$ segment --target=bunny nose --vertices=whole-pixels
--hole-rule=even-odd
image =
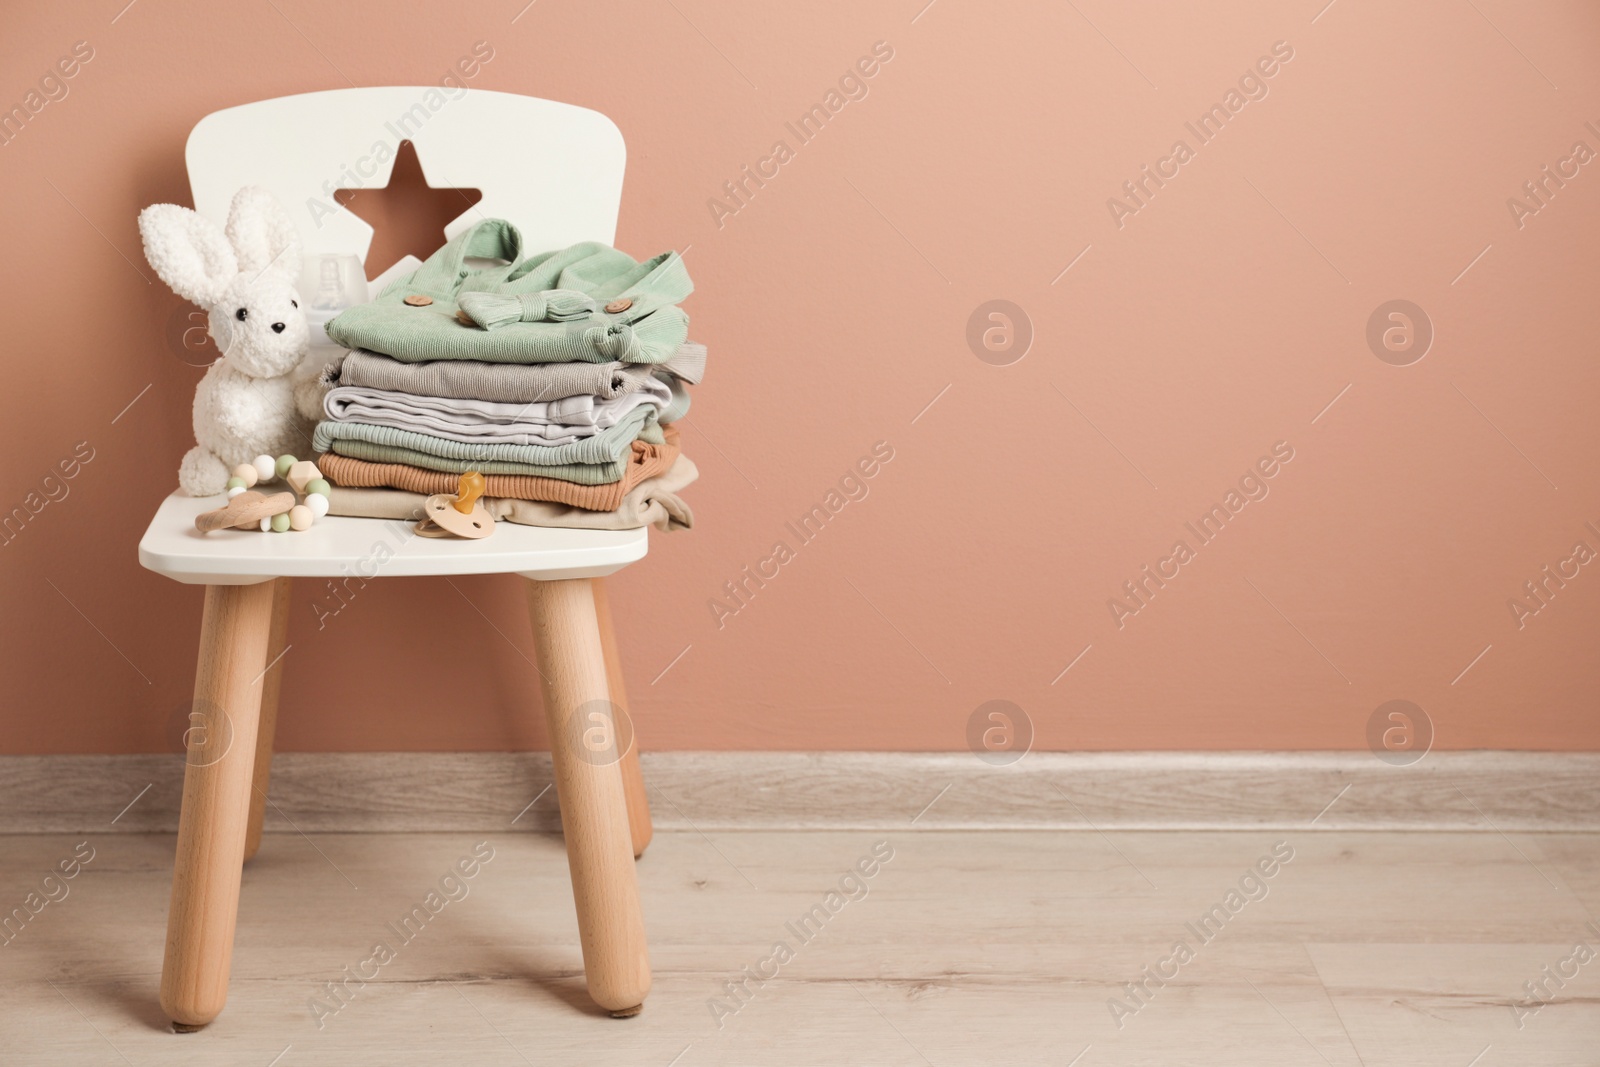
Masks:
[[[280,333],[284,331],[285,327],[285,323],[281,322],[277,322],[270,325],[274,333]]]

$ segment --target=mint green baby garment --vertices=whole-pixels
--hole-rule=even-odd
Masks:
[[[596,435],[558,446],[539,445],[467,443],[415,431],[364,423],[326,420],[318,424],[313,435],[313,450],[379,462],[402,463],[430,470],[460,473],[475,470],[487,474],[537,475],[587,485],[608,484],[622,479],[636,438],[658,445],[664,442],[654,405],[642,405],[623,417],[618,423]]]
[[[372,302],[349,308],[326,325],[329,338],[345,348],[364,348],[406,362],[454,359],[506,363],[600,362],[659,363],[667,361],[687,338],[689,317],[677,306],[694,288],[679,254],[667,252],[641,263],[608,245],[588,242],[523,258],[523,240],[517,228],[505,220],[489,219],[456,236],[411,274],[394,281]],[[464,293],[490,293],[515,297],[535,295],[558,289],[592,298],[596,311],[560,313],[561,321],[518,321],[490,330],[460,321],[458,298]],[[506,261],[490,267],[474,267],[465,262],[470,258]],[[406,297],[430,297],[425,307],[405,304]]]

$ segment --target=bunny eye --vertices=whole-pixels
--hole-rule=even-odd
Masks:
[[[244,321],[247,319],[248,313],[247,309],[243,308],[239,308],[236,312],[236,318],[240,321]]]
[[[291,299],[291,303],[292,307],[296,309],[298,308],[298,304],[296,300]]]

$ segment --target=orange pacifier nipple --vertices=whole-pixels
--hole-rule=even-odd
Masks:
[[[469,471],[461,475],[456,499],[451,502],[456,511],[466,515],[471,514],[477,501],[486,492],[487,484],[485,476],[478,471]]]

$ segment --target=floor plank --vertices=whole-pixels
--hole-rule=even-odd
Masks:
[[[0,836],[0,910],[56,897],[25,922],[14,919],[0,952],[0,1059],[7,1064],[546,1064],[896,1064],[1259,1065],[1462,1066],[1595,1064],[1600,1028],[1600,959],[1579,967],[1547,1005],[1519,1020],[1511,1004],[1582,941],[1600,950],[1589,909],[1600,896],[1600,834],[915,831],[661,832],[639,868],[656,981],[643,1015],[612,1021],[587,1001],[561,839],[540,833],[271,834],[245,874],[229,1008],[201,1034],[173,1035],[156,1001],[174,842],[170,834]],[[380,939],[395,957],[336,998],[328,987],[361,970]],[[400,933],[396,926],[432,892],[449,902]],[[450,874],[475,852],[488,858],[469,880]],[[45,877],[77,857],[75,878]],[[778,942],[789,950],[773,977],[770,963]]]

